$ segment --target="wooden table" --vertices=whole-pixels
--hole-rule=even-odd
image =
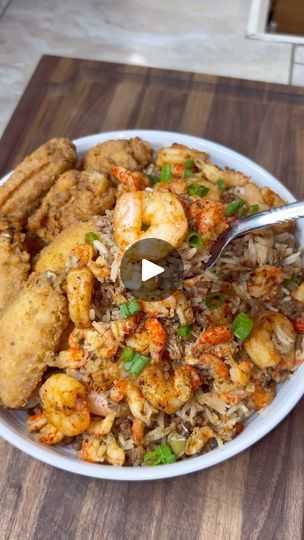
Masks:
[[[89,479],[61,471],[36,461],[4,442],[0,441],[0,539],[107,539],[208,540],[267,539],[297,540],[303,537],[304,489],[303,400],[281,425],[251,449],[225,463],[206,471],[175,479],[148,483],[123,483]],[[298,196],[304,195],[304,124],[304,89],[189,73],[47,56],[42,58],[3,136],[0,155],[0,173],[5,173],[27,153],[52,136],[67,136],[73,138],[103,131],[125,128],[146,128],[172,130],[202,136],[226,145],[257,161],[279,178]]]

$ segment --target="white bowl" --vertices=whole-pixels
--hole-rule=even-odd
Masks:
[[[274,400],[266,409],[250,418],[244,430],[237,438],[227,443],[221,448],[215,449],[204,455],[194,457],[172,464],[153,467],[125,467],[121,468],[108,465],[93,464],[80,460],[71,448],[53,447],[47,447],[35,441],[33,436],[27,432],[24,421],[26,412],[0,409],[0,435],[21,450],[34,457],[46,463],[68,471],[97,478],[117,480],[154,480],[182,475],[213,466],[243,451],[267,434],[288,414],[304,394],[304,366],[301,366],[288,381],[280,387]],[[96,144],[105,140],[127,138],[138,136],[150,142],[153,147],[167,146],[174,142],[181,143],[208,152],[212,160],[222,166],[227,166],[240,171],[252,177],[258,185],[270,187],[288,202],[292,202],[296,199],[280,182],[265,170],[247,158],[234,151],[213,142],[192,136],[169,132],[145,130],[124,131],[110,132],[86,137],[76,140],[77,149],[80,155]],[[302,245],[304,238],[304,223],[298,223],[298,239]],[[7,179],[8,175],[0,180],[1,184]]]

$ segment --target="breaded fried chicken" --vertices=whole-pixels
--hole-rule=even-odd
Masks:
[[[50,189],[57,179],[60,174],[69,169],[76,163],[76,152],[75,145],[67,139],[61,138],[54,138],[41,146],[19,164],[6,182],[0,188],[0,219],[4,218],[11,223],[24,221],[39,205],[46,192]]]
[[[89,170],[94,170],[108,174],[113,180],[112,171],[112,166],[122,166],[129,170],[134,171],[141,170],[150,163],[152,156],[152,149],[149,143],[137,137],[126,140],[111,140],[98,144],[87,152],[84,157],[83,162],[84,169]]]
[[[0,317],[4,310],[15,298],[26,281],[29,273],[30,267],[29,261],[30,257],[23,249],[18,240],[18,234],[8,231],[0,233],[0,236],[0,309]]]
[[[47,366],[47,357],[57,349],[64,331],[68,324],[68,316],[67,301],[60,288],[57,278],[49,277],[45,274],[37,274],[33,273],[25,286],[20,292],[15,301],[9,306],[0,320],[0,401],[5,407],[16,408],[24,406],[39,382]]]
[[[114,206],[116,189],[110,182],[106,175],[93,171],[84,171],[72,170],[66,172],[60,176],[56,182],[43,199],[41,205],[32,216],[28,219],[28,229],[39,236],[45,243],[49,243],[64,229],[76,221],[87,220],[94,215],[100,215]]]

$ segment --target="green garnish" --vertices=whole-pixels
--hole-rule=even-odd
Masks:
[[[172,175],[171,166],[168,164],[166,164],[162,166],[160,176],[160,182],[168,182],[170,179]]]
[[[227,206],[229,207],[226,208],[225,215],[227,217],[228,217],[232,215],[238,210],[245,204],[245,201],[241,199],[237,199]]]
[[[119,307],[122,319],[125,319],[141,311],[141,307],[138,301],[136,299],[120,304]]]
[[[212,310],[220,307],[224,304],[225,300],[225,296],[218,291],[214,291],[216,292],[213,292],[206,296],[205,303],[208,309]]]
[[[218,177],[216,184],[217,182],[217,185],[220,191],[224,192],[225,190],[226,192],[226,185],[223,179],[219,178]]]
[[[201,236],[195,231],[194,230],[190,230],[185,240],[191,246],[189,247],[194,247],[198,249],[202,247],[203,247],[203,240]]]
[[[167,443],[171,448],[177,458],[181,457],[184,453],[186,442],[186,437],[182,435],[175,431],[172,431],[169,435],[167,439]]]
[[[254,214],[258,212],[259,212],[260,208],[261,207],[257,204],[254,204],[249,206],[249,210],[250,214]]]
[[[128,306],[129,314],[132,315],[133,315],[141,311],[141,306],[139,302],[135,299],[129,301]]]
[[[85,232],[84,239],[85,243],[89,244],[93,244],[94,239],[95,240],[99,240],[99,236],[94,232],[87,232],[86,234]]]
[[[150,181],[152,185],[154,185],[160,182],[160,177],[156,176],[157,175],[147,174],[147,177]]]
[[[127,371],[135,376],[138,376],[149,363],[150,362],[150,358],[146,356],[136,353],[135,353],[133,357],[132,363],[128,370]],[[126,369],[125,365],[124,364],[124,369]]]
[[[189,169],[185,169],[183,173],[183,178],[186,179],[187,179],[193,176],[193,174],[191,170]]]
[[[188,186],[188,191],[189,195],[196,196],[198,196],[202,198],[209,192],[209,188],[206,187],[198,184],[192,184]]]
[[[189,168],[188,169],[193,167],[194,165],[194,160],[186,160],[185,163],[185,168]]]
[[[184,325],[180,325],[177,331],[179,336],[184,339],[188,339],[191,337],[192,333],[192,325],[190,324],[186,324]]]
[[[133,349],[129,347],[125,347],[121,353],[120,357],[123,362],[125,362],[130,361],[133,357],[134,353]]]
[[[145,356],[135,352],[131,347],[125,347],[121,353],[120,357],[123,362],[123,368],[128,372],[134,375],[134,376],[138,376],[148,364],[150,361],[150,357]]]
[[[249,337],[252,331],[254,325],[253,321],[249,316],[242,312],[237,315],[232,324],[232,331],[235,336],[236,337],[241,341],[243,341]]]
[[[169,464],[175,462],[176,458],[168,444],[159,445],[155,451],[147,452],[144,457],[144,463],[149,466],[155,466],[161,464]]]

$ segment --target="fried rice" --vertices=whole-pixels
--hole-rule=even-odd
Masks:
[[[277,385],[288,378],[303,360],[304,304],[304,275],[301,253],[292,224],[260,230],[237,239],[227,247],[216,265],[207,271],[202,270],[211,246],[218,236],[234,219],[285,203],[269,189],[257,188],[253,180],[238,172],[220,168],[212,164],[205,154],[181,145],[173,145],[159,151],[156,158],[139,171],[128,171],[132,184],[121,178],[117,180],[118,200],[126,193],[146,191],[153,193],[173,193],[184,209],[189,231],[194,231],[201,244],[193,243],[187,233],[177,247],[184,263],[184,276],[179,291],[191,314],[190,322],[164,299],[161,306],[155,303],[153,315],[146,302],[136,301],[134,313],[126,314],[120,309],[136,299],[125,288],[120,275],[120,265],[124,250],[119,246],[113,225],[113,209],[96,219],[96,235],[91,238],[91,256],[85,267],[91,269],[94,277],[89,312],[91,328],[78,329],[77,345],[70,340],[48,360],[49,368],[44,377],[46,382],[56,374],[63,373],[77,381],[85,388],[91,416],[85,430],[73,436],[65,435],[55,440],[57,444],[72,444],[81,458],[94,462],[134,466],[160,465],[211,451],[236,437],[244,428],[249,417],[265,408],[275,397]],[[51,424],[47,406],[42,399],[31,413],[29,429],[40,437],[47,424]],[[165,337],[160,347],[155,334],[146,332],[147,321],[154,319]],[[105,353],[94,339],[105,335],[108,331],[107,345],[114,343],[113,353]],[[60,363],[63,352],[79,351],[80,362]],[[75,254],[67,260],[66,273],[80,266]],[[138,357],[146,359],[140,372],[132,371],[132,364]],[[171,174],[165,181],[161,180],[164,169]],[[142,345],[140,340],[148,337],[151,341]],[[210,223],[209,209],[215,209]],[[241,201],[232,212],[235,201]],[[101,275],[100,268],[108,271]]]

